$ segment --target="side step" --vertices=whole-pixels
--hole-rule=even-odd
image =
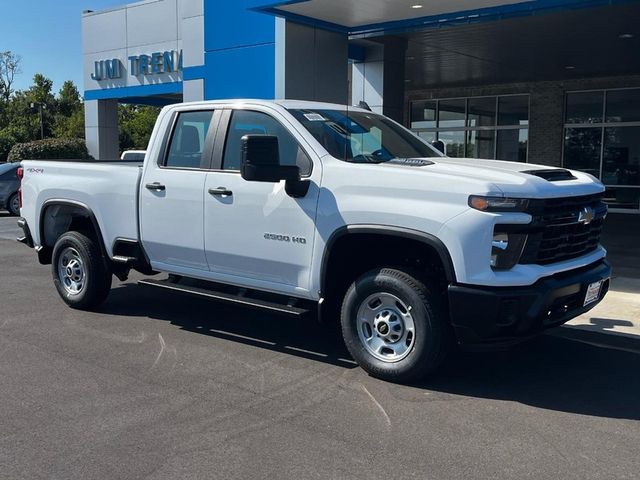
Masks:
[[[164,280],[144,279],[139,281],[138,285],[160,288],[176,292],[203,297],[223,302],[251,307],[294,316],[302,316],[315,309],[313,302],[279,295],[245,289],[193,279],[169,276],[171,278]],[[308,305],[308,308],[304,308],[304,304]]]

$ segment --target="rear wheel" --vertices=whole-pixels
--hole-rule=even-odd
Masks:
[[[94,308],[103,302],[107,296],[111,287],[112,274],[101,248],[94,239],[80,232],[69,232],[62,235],[55,244],[52,259],[52,273],[55,286],[62,299],[71,307],[81,309],[90,309]]]
[[[20,212],[20,207],[18,194],[16,193],[10,197],[8,202],[7,205],[8,210],[12,216],[19,216]]]
[[[370,271],[359,278],[352,284],[345,295],[341,315],[342,332],[348,350],[361,367],[372,375],[386,380],[406,382],[420,378],[436,370],[443,362],[450,348],[451,338],[444,296],[433,281],[423,280],[408,272],[389,268],[383,268]]]

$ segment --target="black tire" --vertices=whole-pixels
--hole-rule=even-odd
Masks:
[[[20,211],[19,206],[17,206],[18,193],[15,193],[8,199],[7,204],[7,209],[11,215],[15,216],[19,216],[20,215]]]
[[[380,268],[365,273],[352,284],[345,295],[341,313],[342,334],[347,348],[359,365],[372,376],[395,382],[407,382],[419,379],[435,371],[444,361],[451,348],[452,340],[451,329],[446,306],[446,296],[433,280],[419,279],[417,275],[391,268]],[[379,293],[389,294],[401,300],[404,305],[410,307],[409,311],[413,322],[412,345],[403,347],[407,352],[405,357],[394,361],[377,358],[365,345],[365,341],[361,340],[358,328],[365,329],[373,335],[380,335],[377,330],[372,330],[358,322],[358,312],[365,300]]]
[[[52,257],[52,272],[54,284],[63,301],[73,308],[87,310],[95,308],[105,300],[110,290],[112,281],[112,274],[104,254],[98,242],[93,238],[82,233],[73,231],[64,234],[59,238],[54,247]],[[63,284],[64,280],[61,276],[59,269],[60,256],[66,252],[75,252],[82,263],[82,269],[83,273],[81,287],[77,293],[70,292]]]

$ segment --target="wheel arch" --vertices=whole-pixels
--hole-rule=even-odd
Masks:
[[[456,279],[454,267],[449,251],[443,242],[434,235],[407,228],[383,225],[370,224],[365,225],[347,225],[339,228],[332,233],[327,242],[323,253],[320,274],[320,286],[321,298],[327,291],[332,255],[339,249],[340,243],[351,236],[360,235],[374,237],[392,238],[400,241],[405,240],[409,242],[418,243],[427,247],[429,252],[439,260],[447,283],[455,283]]]
[[[51,264],[51,256],[55,243],[60,236],[66,232],[72,230],[71,226],[85,232],[88,230],[93,233],[100,247],[106,256],[108,254],[100,226],[98,221],[94,213],[88,205],[77,201],[69,200],[50,199],[44,202],[40,209],[40,216],[38,222],[38,228],[40,243],[40,247],[38,253],[40,263],[45,264]],[[49,209],[59,207],[59,209],[55,216],[47,216]]]

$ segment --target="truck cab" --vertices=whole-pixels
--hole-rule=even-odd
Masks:
[[[516,343],[593,308],[606,294],[611,270],[598,239],[607,210],[602,200],[604,185],[586,173],[530,164],[449,158],[394,121],[362,108],[302,101],[233,100],[172,105],[162,109],[142,163],[24,161],[22,182],[24,243],[35,247],[42,263],[51,264],[54,283],[64,301],[75,308],[94,308],[107,297],[113,274],[124,279],[132,268],[147,274],[166,273],[167,280],[145,279],[142,284],[294,315],[317,310],[322,321],[339,319],[346,346],[356,361],[372,375],[397,381],[410,380],[436,370],[454,345],[481,346]]]

